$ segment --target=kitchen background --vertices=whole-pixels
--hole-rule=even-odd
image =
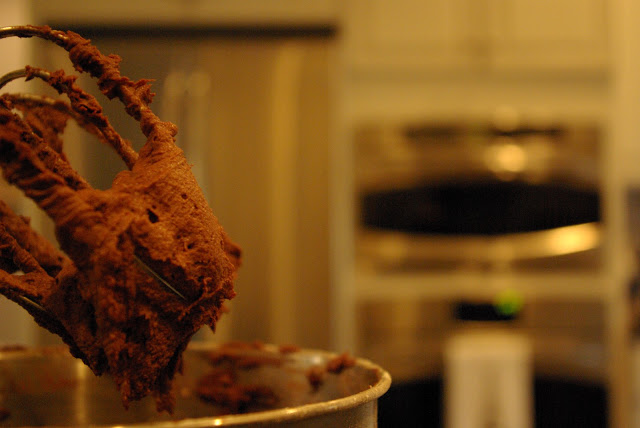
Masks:
[[[496,360],[502,365],[524,341],[525,357],[515,357],[530,390],[521,413],[536,426],[627,427],[640,420],[640,372],[635,369],[636,277],[635,249],[639,239],[640,84],[640,7],[631,0],[300,0],[48,2],[2,0],[2,24],[35,23],[79,31],[104,51],[121,54],[123,73],[133,78],[156,78],[154,107],[161,117],[179,124],[179,140],[223,225],[246,252],[237,286],[238,296],[216,334],[199,333],[198,340],[258,340],[351,352],[378,362],[391,372],[395,385],[380,403],[380,426],[457,426],[455,395],[471,386],[450,382],[466,363],[454,346],[472,335],[509,340]],[[72,127],[67,132],[66,146],[73,164],[97,187],[105,188],[122,167],[108,151]],[[52,68],[69,67],[61,50],[35,40],[2,40],[6,72],[28,63]],[[57,343],[10,303],[0,299],[0,343]],[[484,386],[491,417],[465,410],[481,426],[500,426],[502,394]],[[3,199],[32,216],[34,226],[50,236],[50,223],[16,192],[2,188]],[[104,107],[121,133],[141,146],[135,127],[107,100]],[[44,92],[47,88],[31,83],[12,83],[8,90]],[[467,343],[472,360],[484,350]]]

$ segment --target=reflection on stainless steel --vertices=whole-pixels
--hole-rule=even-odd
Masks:
[[[337,374],[328,375],[318,390],[310,386],[306,373],[310,367],[326,364],[335,354],[319,351],[303,350],[291,353],[280,353],[276,346],[266,346],[262,349],[244,349],[238,351],[239,356],[276,362],[238,371],[238,383],[266,385],[275,393],[280,402],[273,409],[234,415],[224,415],[220,408],[199,399],[193,390],[200,378],[211,370],[209,354],[216,349],[215,345],[191,345],[184,355],[184,374],[176,378],[177,405],[175,415],[157,414],[153,400],[147,399],[132,404],[128,411],[123,408],[119,395],[108,377],[95,377],[81,361],[71,357],[65,348],[44,348],[32,350],[0,350],[0,406],[9,410],[9,418],[0,422],[0,426],[131,426],[177,427],[233,426],[238,427],[266,426],[307,427],[347,426],[356,428],[375,427],[377,419],[377,400],[390,386],[389,374],[373,363],[363,360]]]
[[[27,297],[23,296],[19,296],[20,299],[27,304],[41,312],[47,313],[46,309],[39,304],[32,300]]]
[[[133,258],[137,265],[145,272],[154,278],[158,282],[183,300],[187,300],[183,295],[161,276],[141,260],[138,256],[134,254]]]
[[[357,190],[366,192],[384,189],[409,187],[421,183],[433,183],[445,180],[465,178],[502,178],[506,172],[509,180],[515,179],[532,183],[562,182],[581,186],[596,186],[599,179],[600,131],[596,123],[562,123],[539,126],[521,123],[520,127],[505,129],[493,127],[490,123],[455,121],[454,122],[413,124],[380,124],[364,125],[358,129],[355,135],[355,166]]]
[[[484,157],[487,166],[498,178],[505,179],[510,179],[519,173],[521,173],[526,169],[529,162],[527,152],[519,145],[515,143],[511,137],[502,137],[486,149]]]
[[[541,123],[521,121],[514,112],[506,110],[495,124],[489,121],[411,124],[394,123],[365,125],[355,135],[355,189],[357,234],[355,242],[360,262],[384,268],[418,268],[422,270],[476,266],[555,269],[596,266],[600,261],[602,227],[599,190],[600,134],[597,124],[585,122]]]
[[[388,266],[396,264],[413,264],[426,261],[435,262],[472,262],[493,264],[506,263],[522,260],[560,256],[583,252],[595,249],[601,244],[602,237],[601,224],[592,222],[539,231],[491,236],[445,236],[412,234],[400,232],[367,230],[358,237],[358,250],[360,255],[375,262]]]

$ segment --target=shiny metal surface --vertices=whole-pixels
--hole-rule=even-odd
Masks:
[[[177,399],[175,414],[157,414],[153,400],[147,399],[132,404],[129,410],[125,410],[111,380],[107,377],[95,377],[85,365],[73,358],[62,347],[21,350],[0,349],[0,409],[6,409],[8,417],[0,422],[2,427],[31,426],[114,426],[194,427],[217,426],[252,427],[377,427],[377,399],[389,389],[391,380],[388,373],[369,361],[358,359],[355,366],[345,369],[339,374],[328,374],[319,388],[315,389],[309,384],[306,374],[311,367],[322,366],[336,355],[322,351],[302,350],[290,353],[281,353],[277,347],[267,345],[262,349],[243,350],[249,357],[268,358],[271,363],[240,370],[238,377],[238,383],[267,385],[278,396],[278,404],[270,409],[226,416],[221,408],[203,401],[193,392],[198,380],[212,369],[208,355],[217,348],[213,345],[193,344],[185,353],[184,373],[176,377],[175,388]]]
[[[361,256],[385,266],[394,266],[410,264],[418,264],[425,261],[438,262],[470,262],[492,264],[562,256],[580,253],[596,249],[602,242],[602,226],[596,222],[592,222],[539,231],[490,236],[441,236],[412,234],[390,231],[366,231],[359,236],[358,251]]]
[[[362,124],[355,133],[355,196],[360,202],[356,216],[358,231],[355,241],[359,262],[368,267],[399,270],[418,269],[431,271],[469,269],[554,270],[596,268],[601,261],[603,228],[599,207],[601,131],[597,123],[570,121],[554,123],[531,121],[511,114],[509,120],[498,119],[413,123],[394,122]]]

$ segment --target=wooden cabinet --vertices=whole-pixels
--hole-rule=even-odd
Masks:
[[[347,43],[347,60],[356,70],[414,70],[463,69],[470,68],[482,70],[596,70],[604,68],[607,59],[606,14],[606,0],[350,0],[346,10],[345,39]]]

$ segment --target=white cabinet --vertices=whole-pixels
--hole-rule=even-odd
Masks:
[[[347,43],[347,60],[356,70],[425,70],[474,68],[481,70],[525,69],[534,71],[545,70],[600,69],[605,66],[607,49],[605,0],[350,0],[346,10],[345,39]]]
[[[491,48],[491,65],[498,69],[567,70],[594,70],[604,67],[607,62],[607,18],[605,0],[489,0],[490,5],[488,26],[490,30],[488,42]]]
[[[470,21],[465,20],[467,0],[353,0],[349,3],[345,25],[346,39],[349,52],[348,60],[358,67],[383,67],[390,66],[411,67],[465,65],[470,59],[466,50],[473,32]]]

